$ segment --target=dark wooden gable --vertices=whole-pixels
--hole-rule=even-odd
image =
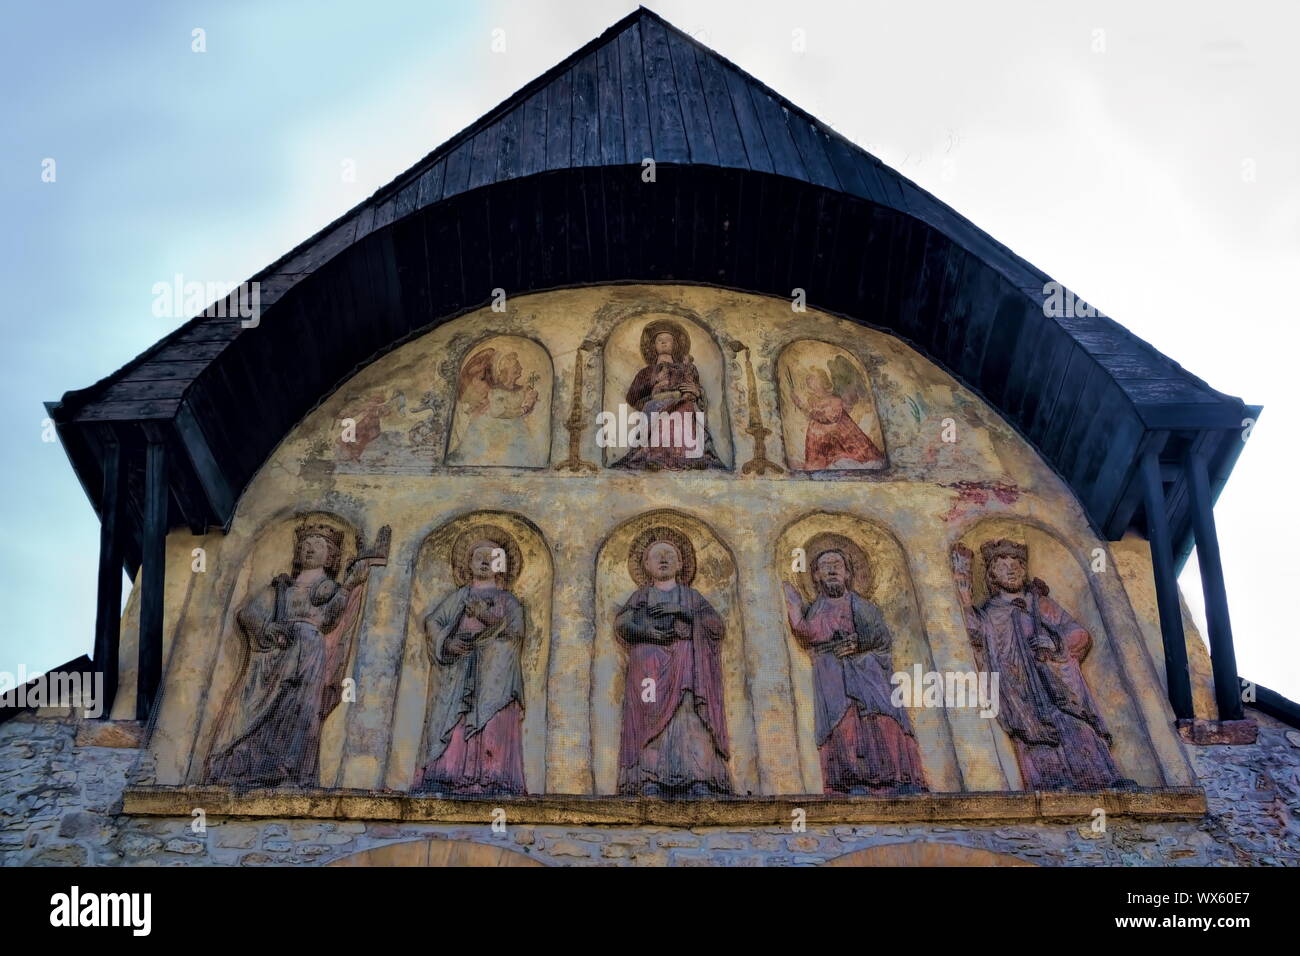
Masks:
[[[997,408],[1070,484],[1098,531],[1115,538],[1140,514],[1136,464],[1149,448],[1175,455],[1193,441],[1208,455],[1217,492],[1241,449],[1240,424],[1253,410],[1213,389],[1105,316],[1070,318],[1044,316],[1044,275],[947,206],[710,50],[641,8],[460,133],[385,188],[254,277],[261,284],[262,324],[243,331],[237,319],[197,317],[101,382],[50,406],[72,462],[98,509],[103,449],[112,441],[134,449],[149,429],[163,429],[172,448],[170,521],[200,528],[229,522],[239,494],[286,432],[361,365],[442,321],[486,304],[494,286],[515,293],[604,282],[685,280],[788,298],[794,286],[806,289],[809,305],[891,332],[912,344]],[[1171,470],[1169,519],[1182,552],[1190,546],[1189,520]],[[127,466],[129,512],[139,517],[139,463]],[[649,156],[658,164],[656,184],[641,183],[641,163]]]

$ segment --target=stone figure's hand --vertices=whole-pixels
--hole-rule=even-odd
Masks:
[[[449,654],[456,657],[462,656],[470,650],[472,646],[472,642],[468,636],[463,634],[458,633],[448,640],[446,644],[446,648]]]
[[[857,642],[851,638],[841,638],[835,644],[833,652],[838,658],[844,658],[857,653]]]
[[[686,621],[679,618],[675,618],[673,624],[673,633],[677,639],[687,640],[691,638],[691,625]]]
[[[963,605],[968,606],[973,605],[971,571],[974,554],[970,548],[964,545],[959,544],[952,549],[952,566],[954,578]]]
[[[648,612],[655,618],[658,619],[675,615],[681,612],[680,606],[675,604],[658,604],[648,608]]]

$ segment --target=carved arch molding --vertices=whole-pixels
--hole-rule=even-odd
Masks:
[[[375,848],[351,854],[326,865],[337,867],[542,867],[545,863],[514,850],[466,841],[417,839]],[[877,846],[834,857],[821,865],[833,867],[919,867],[926,866],[991,867],[1034,867],[1039,865],[1008,854],[976,848],[926,842],[913,842]]]
[[[545,864],[520,852],[500,847],[466,841],[417,839],[357,852],[331,862],[326,866],[341,867],[539,867]]]

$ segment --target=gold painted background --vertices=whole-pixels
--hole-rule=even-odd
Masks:
[[[632,590],[622,538],[647,512],[670,510],[701,535],[708,528],[734,571],[699,587],[728,619],[726,678],[737,790],[768,794],[818,792],[820,773],[811,739],[807,662],[789,634],[780,587],[790,563],[780,557],[811,529],[841,525],[877,557],[877,596],[896,637],[896,670],[919,659],[927,670],[975,670],[948,564],[952,545],[1011,535],[1030,541],[1032,570],[1092,632],[1096,645],[1083,670],[1113,732],[1120,766],[1143,785],[1191,786],[1193,771],[1172,728],[1152,639],[1156,611],[1150,593],[1125,590],[1149,574],[1149,556],[1124,543],[1122,573],[1110,545],[1094,537],[1077,502],[1035,452],[982,401],[900,340],[815,311],[793,314],[789,302],[699,287],[615,286],[561,291],[511,299],[504,313],[481,310],[438,327],[364,368],[287,435],[242,496],[229,533],[196,537],[178,530],[168,538],[164,694],[151,744],[157,783],[181,784],[207,754],[216,704],[232,685],[240,640],[232,615],[251,584],[289,568],[292,526],[300,512],[324,511],[370,540],[385,523],[394,531],[388,566],[372,572],[354,662],[358,698],[331,717],[321,783],[368,789],[406,786],[418,747],[423,679],[414,651],[417,624],[447,576],[435,551],[438,531],[478,510],[516,515],[535,526],[530,568],[550,567],[550,591],[540,577],[529,583],[527,774],[530,792],[608,793],[619,663],[611,626],[612,607]],[[729,471],[642,475],[606,469],[593,422],[640,366],[634,343],[644,322],[666,316],[687,324],[710,401],[709,423]],[[833,477],[789,471],[776,369],[781,350],[795,340],[817,340],[847,351],[868,375],[889,468]],[[549,397],[550,453],[544,468],[444,464],[461,363],[488,339],[520,335],[544,348],[555,371]],[[932,788],[995,792],[1020,786],[1009,748],[995,722],[965,713],[913,710],[913,719]],[[369,401],[382,443],[391,431],[401,455],[340,454],[341,422]],[[753,477],[739,468],[754,456],[744,360],[752,357],[769,458],[787,470]],[[134,707],[135,598],[125,613],[122,681],[114,716]],[[594,471],[556,471],[568,454],[575,364],[583,361],[579,452]],[[1108,557],[1104,573],[1086,570],[1096,547]],[[190,570],[195,547],[206,549],[206,571]]]

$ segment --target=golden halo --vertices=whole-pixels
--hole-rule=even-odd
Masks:
[[[825,532],[814,535],[804,546],[808,569],[799,575],[800,586],[806,597],[815,598],[818,592],[811,575],[818,556],[828,550],[839,550],[848,556],[851,568],[850,588],[867,600],[871,600],[875,585],[874,570],[865,551],[850,538],[836,533]]]
[[[658,525],[645,529],[634,538],[629,549],[628,562],[629,574],[639,587],[646,587],[653,582],[643,567],[645,551],[653,544],[660,541],[667,542],[676,548],[681,558],[682,565],[678,575],[679,583],[689,586],[694,580],[697,568],[695,550],[691,541],[683,532],[669,526]]]
[[[646,365],[655,365],[657,357],[654,341],[658,334],[666,331],[674,337],[674,352],[673,357],[675,362],[683,362],[690,353],[691,344],[689,335],[682,325],[669,319],[657,319],[650,322],[643,328],[640,339],[640,351]]]
[[[475,524],[464,530],[456,537],[451,550],[451,563],[455,582],[459,587],[471,583],[472,579],[469,570],[470,549],[477,542],[486,540],[505,550],[507,562],[504,587],[510,589],[522,571],[523,562],[521,549],[511,534],[498,526],[490,524]]]

